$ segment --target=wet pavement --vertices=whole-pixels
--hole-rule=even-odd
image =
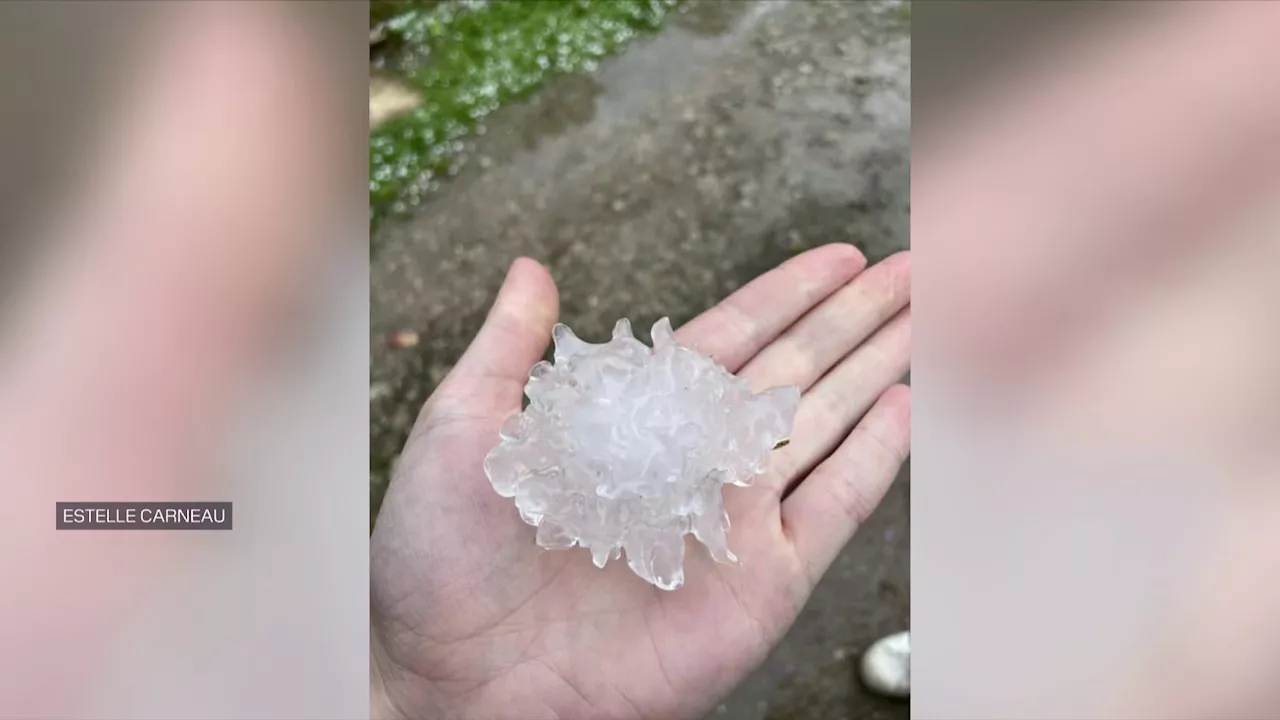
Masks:
[[[469,144],[461,170],[409,218],[384,223],[371,240],[372,480],[375,503],[419,407],[473,338],[510,261],[522,254],[548,265],[561,290],[562,319],[587,339],[603,339],[620,316],[643,328],[665,314],[677,325],[793,254],[832,241],[853,242],[873,261],[907,246],[909,221],[910,22],[896,2],[792,3],[694,2],[650,38],[635,41],[594,73],[554,79],[531,99],[495,112]],[[857,654],[881,635],[909,627],[909,468],[905,468],[887,499],[840,557],[783,643],[760,669],[711,717],[782,720],[792,718],[908,718],[908,705],[869,697],[856,682]],[[417,333],[417,344],[392,341],[404,332]]]

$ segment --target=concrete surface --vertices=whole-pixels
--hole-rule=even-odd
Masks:
[[[635,42],[593,74],[555,79],[528,102],[510,106],[488,118],[461,171],[410,218],[384,224],[371,240],[371,395],[372,487],[376,500],[420,406],[472,339],[511,260],[526,254],[548,264],[561,289],[562,318],[587,338],[605,338],[615,319],[625,316],[642,328],[665,314],[684,322],[747,281],[799,251],[832,241],[854,242],[874,261],[907,246],[909,222],[910,22],[897,3],[702,2],[673,17],[656,36]],[[909,468],[905,468],[885,502],[838,560],[783,643],[763,666],[712,717],[753,718],[908,718],[908,705],[869,697],[857,684],[857,653],[884,634],[909,627]],[[418,345],[398,348],[390,337],[406,329],[418,333]]]

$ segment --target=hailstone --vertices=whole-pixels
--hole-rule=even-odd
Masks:
[[[636,339],[626,318],[617,322],[610,342],[587,344],[562,323],[554,327],[554,363],[540,362],[532,368],[525,390],[529,402],[525,410],[509,418],[501,427],[499,444],[485,457],[485,471],[497,494],[514,499],[522,520],[536,528],[536,544],[547,549],[587,548],[600,569],[625,551],[630,569],[662,590],[674,590],[684,583],[685,536],[691,532],[717,562],[735,563],[727,542],[729,523],[722,496],[723,484],[745,486],[768,468],[771,451],[790,434],[801,395],[793,385],[757,392],[711,359],[676,343],[669,320],[664,317],[652,327],[652,349]]]

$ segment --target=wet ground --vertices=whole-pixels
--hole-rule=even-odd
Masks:
[[[462,169],[409,218],[383,224],[371,240],[372,482],[375,503],[418,409],[476,332],[509,262],[523,254],[548,264],[561,289],[562,318],[586,338],[605,338],[617,318],[626,316],[642,328],[665,314],[679,325],[769,267],[802,250],[833,241],[854,242],[874,261],[907,246],[909,225],[910,25],[906,11],[895,3],[702,2],[670,17],[658,35],[635,41],[592,74],[560,77],[528,100],[490,115],[468,149]],[[780,720],[792,718],[907,718],[908,706],[868,697],[856,682],[857,654],[879,636],[909,626],[909,468],[905,468],[888,498],[841,556],[786,639],[763,667],[712,716]],[[401,348],[389,339],[404,330],[417,333],[418,344]]]

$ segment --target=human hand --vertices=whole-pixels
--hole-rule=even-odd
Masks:
[[[481,466],[505,419],[519,410],[529,368],[542,357],[558,314],[557,290],[546,270],[531,260],[516,260],[488,318],[467,352],[426,403],[406,446],[375,526],[371,544],[373,717],[573,717],[696,717],[710,709],[757,665],[781,638],[836,555],[880,500],[909,452],[909,388],[898,383],[910,366],[910,256],[903,252],[869,268],[853,246],[830,245],[804,253],[762,276],[675,332],[678,342],[701,351],[761,389],[794,383],[804,391],[790,444],[774,452],[771,469],[748,488],[728,487],[724,497],[731,522],[729,542],[740,564],[717,564],[703,551],[686,555],[686,584],[674,592],[657,590],[618,562],[598,570],[579,549],[557,552],[540,549],[510,501],[494,493]]]

